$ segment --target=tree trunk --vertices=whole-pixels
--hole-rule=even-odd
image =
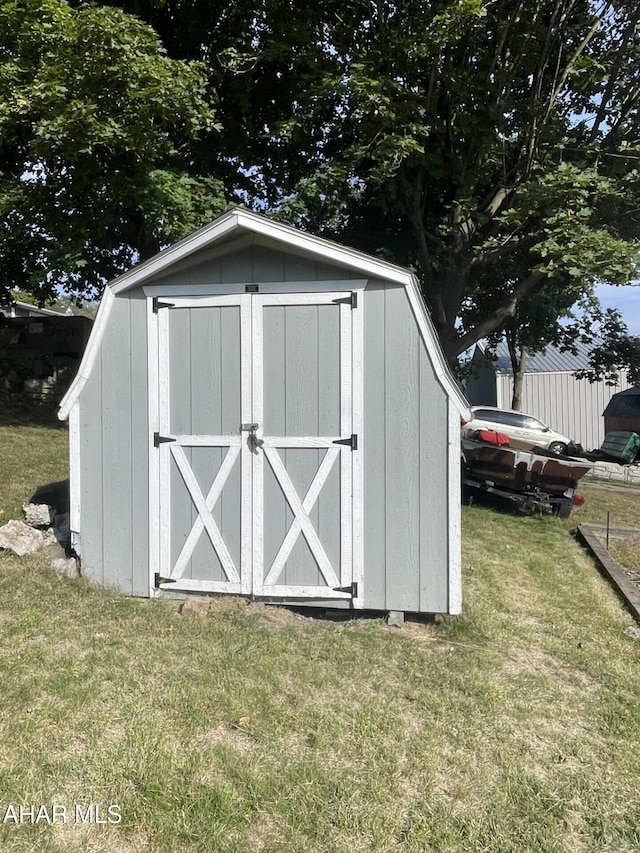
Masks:
[[[522,404],[522,395],[524,372],[528,356],[528,352],[525,346],[518,347],[516,339],[515,331],[509,330],[505,333],[511,361],[513,377],[513,388],[511,408],[520,412]]]
[[[461,353],[459,345],[460,341],[460,333],[456,326],[456,322],[462,301],[468,270],[451,268],[440,273],[436,280],[425,281],[425,275],[422,279],[421,286],[424,298],[444,355],[451,370],[455,372],[458,365],[458,358]]]

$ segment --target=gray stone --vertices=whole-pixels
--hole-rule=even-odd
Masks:
[[[387,618],[387,625],[391,627],[395,627],[400,628],[404,625],[404,611],[390,610],[392,611],[388,611]]]
[[[68,578],[75,578],[79,577],[78,567],[75,558],[58,558],[51,560],[50,565],[58,574]]]
[[[0,528],[0,548],[11,551],[18,556],[23,556],[38,550],[44,545],[44,538],[43,533],[39,530],[31,527],[22,521],[16,520],[12,520]]]
[[[27,502],[23,504],[23,508],[26,524],[31,527],[40,528],[48,528],[51,524],[51,508],[46,504],[35,504]]]
[[[43,546],[51,546],[59,543],[52,528],[49,528],[43,531]]]
[[[67,554],[65,550],[59,542],[56,540],[52,543],[44,545],[44,553],[50,564],[55,559],[66,559]]]

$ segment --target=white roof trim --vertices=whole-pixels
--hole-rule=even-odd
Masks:
[[[202,249],[236,229],[243,229],[259,235],[268,237],[286,246],[316,255],[329,262],[366,272],[370,275],[405,284],[412,275],[410,271],[332,242],[313,236],[254,213],[240,209],[234,209],[198,231],[112,281],[108,286],[117,294],[134,287],[151,277],[166,271],[176,263],[191,254]]]
[[[469,405],[453,378],[439,346],[434,328],[422,298],[416,277],[410,270],[386,262],[360,252],[305,233],[262,216],[238,208],[230,211],[213,222],[145,262],[137,266],[110,282],[105,289],[89,340],[77,374],[60,404],[58,415],[60,420],[65,420],[76,402],[94,366],[115,296],[140,285],[163,272],[192,254],[204,248],[237,229],[244,229],[256,234],[273,239],[287,247],[318,256],[326,261],[399,284],[405,287],[426,347],[439,380],[463,417],[469,415]]]
[[[58,418],[65,421],[91,373],[99,352],[102,339],[115,297],[113,291],[107,286],[101,300],[92,330],[77,373],[73,381],[59,405]]]

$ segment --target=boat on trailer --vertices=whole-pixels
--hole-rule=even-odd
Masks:
[[[463,489],[468,496],[484,492],[511,502],[524,512],[551,513],[568,518],[574,505],[582,502],[577,494],[578,483],[592,468],[592,463],[584,459],[557,455],[546,450],[491,431],[480,431],[472,436],[462,438]]]

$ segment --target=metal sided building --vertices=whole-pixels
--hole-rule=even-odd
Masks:
[[[80,558],[82,574],[95,583],[140,597],[196,593],[235,594],[278,603],[429,613],[459,613],[461,606],[460,547],[460,421],[468,406],[448,371],[412,272],[237,208],[107,285],[79,372],[60,406],[59,417],[70,421],[71,541]]]
[[[612,396],[617,392],[628,388],[627,371],[620,371],[615,385],[602,380],[592,383],[587,379],[577,379],[574,373],[589,368],[590,347],[577,341],[574,353],[560,351],[556,346],[548,345],[544,352],[532,354],[527,359],[523,380],[521,409],[590,450],[600,447],[605,435],[605,426],[601,415]],[[472,405],[488,405],[511,409],[513,389],[513,373],[507,345],[503,340],[497,347],[495,360],[489,359],[482,345],[476,346],[472,361],[475,369],[466,386],[466,396]]]

